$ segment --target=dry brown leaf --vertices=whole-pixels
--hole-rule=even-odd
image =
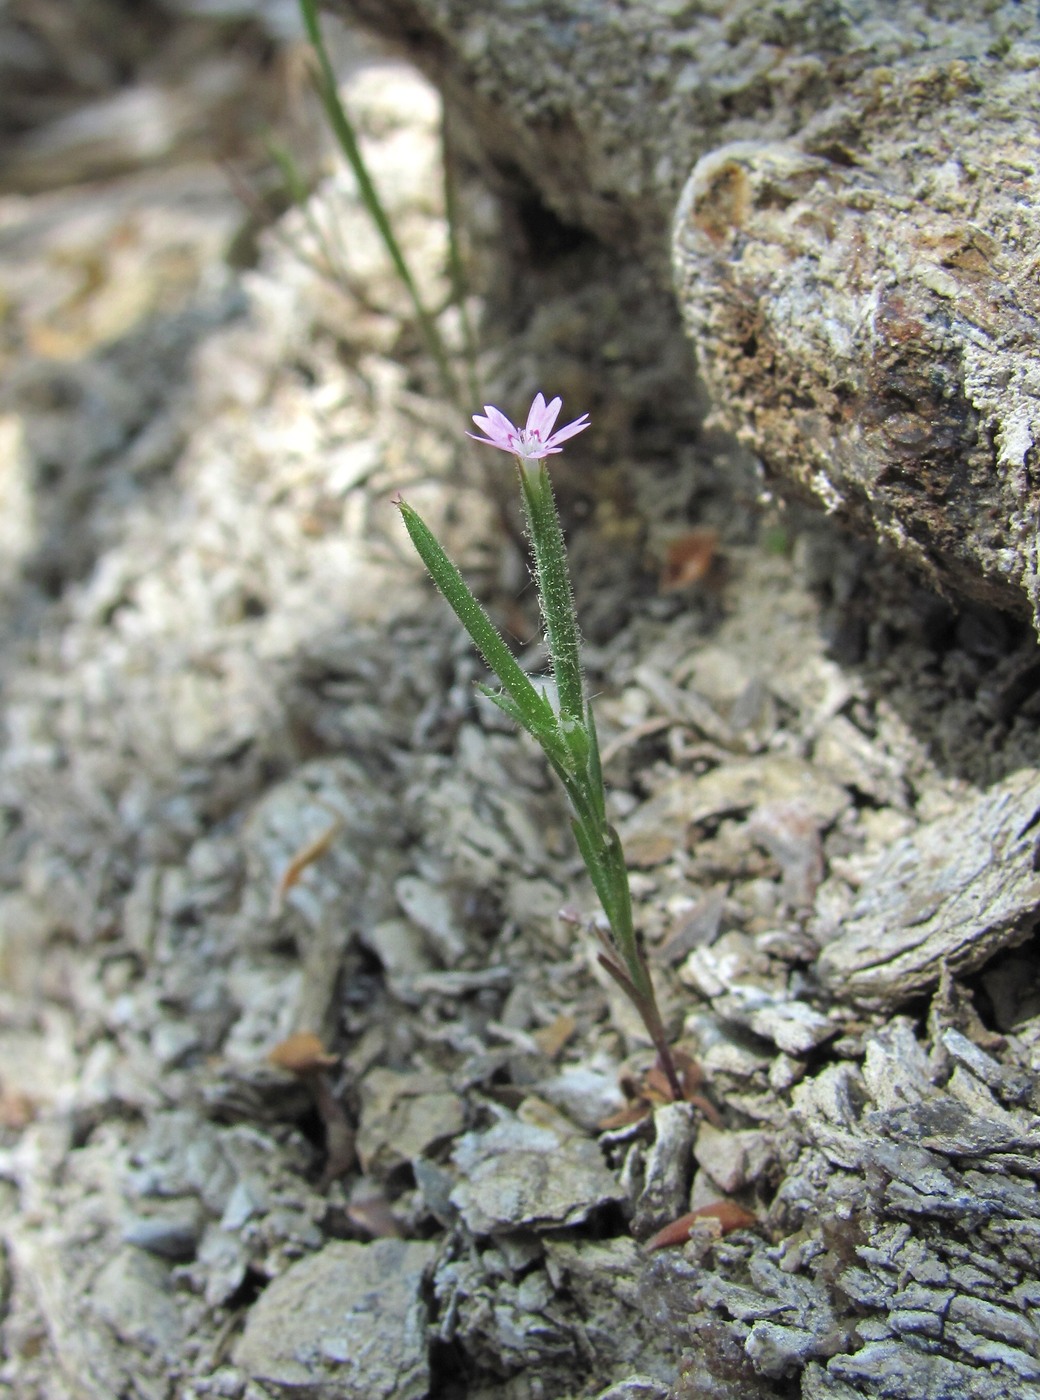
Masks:
[[[551,1059],[555,1058],[573,1035],[577,1024],[574,1016],[561,1012],[550,1025],[534,1031],[532,1037],[544,1055]]]
[[[20,1131],[27,1127],[36,1117],[38,1106],[34,1099],[22,1091],[5,1086],[0,1089],[0,1127]]]
[[[276,898],[279,904],[285,896],[298,882],[306,868],[325,854],[334,839],[343,828],[343,821],[338,816],[328,827],[313,840],[300,849],[293,857],[279,881]]]
[[[707,577],[715,560],[719,537],[718,531],[709,527],[698,527],[668,544],[660,577],[659,588],[662,593],[678,590],[701,581]]]
[[[267,1057],[269,1063],[298,1075],[305,1075],[335,1067],[339,1057],[328,1053],[319,1037],[311,1032],[298,1032],[289,1036],[272,1049]]]
[[[692,1228],[699,1223],[706,1223],[718,1238],[737,1229],[746,1228],[757,1224],[757,1217],[733,1201],[721,1200],[700,1207],[683,1215],[656,1233],[647,1243],[646,1248],[652,1250],[685,1243],[689,1239]]]
[[[631,1080],[621,1085],[630,1101],[621,1109],[598,1123],[599,1131],[609,1131],[629,1126],[649,1116],[654,1108],[675,1101],[665,1073],[656,1062],[638,1082]],[[722,1118],[716,1106],[700,1091],[704,1077],[700,1065],[682,1050],[674,1050],[673,1059],[683,1091],[683,1101],[695,1105],[715,1127],[722,1127]]]

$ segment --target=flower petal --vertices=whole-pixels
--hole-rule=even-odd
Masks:
[[[491,405],[486,405],[484,410],[493,426],[493,430],[501,435],[518,434],[518,429],[508,417],[497,408]]]
[[[589,414],[584,414],[580,417],[556,431],[547,441],[554,447],[590,426]]]
[[[540,391],[533,401],[528,415],[525,432],[543,442],[548,438],[562,405],[562,399],[556,398],[547,404],[543,395]]]
[[[467,429],[466,434],[476,441],[488,445],[507,452],[514,453],[515,449],[511,443],[506,441],[499,441],[492,437],[485,437],[470,433]]]
[[[517,429],[503,413],[492,405],[485,405],[486,417],[482,415],[472,415],[473,423],[486,434],[486,438],[475,438],[479,441],[486,441],[505,450],[511,450],[517,435]],[[470,433],[471,438],[476,436]]]
[[[513,431],[515,425],[512,422],[500,409],[492,405],[484,405],[485,414],[493,421]]]
[[[561,397],[554,397],[543,410],[538,427],[539,434],[543,441],[547,441],[562,407],[562,401]]]
[[[538,392],[532,402],[526,421],[525,430],[529,433],[537,432],[541,424],[546,408],[546,402],[542,393]]]

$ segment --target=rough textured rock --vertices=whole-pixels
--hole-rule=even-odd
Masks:
[[[1040,431],[1040,300],[1035,275],[1040,226],[1028,212],[1040,190],[1036,153],[1040,92],[1033,56],[976,63],[955,60],[871,71],[842,102],[824,110],[795,143],[738,143],[713,152],[699,162],[680,204],[674,237],[679,296],[721,416],[769,465],[831,512],[874,530],[940,585],[1006,606],[1012,589],[1020,589],[1038,615],[1035,472]]]
[[[215,11],[186,0],[139,0],[130,17],[117,0],[88,0],[55,8],[35,0],[11,0],[0,8],[0,132],[5,137],[0,162],[0,190],[37,191],[183,159],[189,150],[204,158],[218,142],[226,158],[240,153],[253,136],[255,103],[264,103],[273,118],[279,102],[278,82],[256,68],[254,46],[299,33],[299,20],[291,0],[232,0]],[[218,13],[222,24],[219,34],[213,21]]]
[[[796,1089],[784,1181],[768,1215],[779,1243],[769,1244],[745,1234],[715,1246],[709,1266],[672,1260],[672,1308],[686,1317],[694,1350],[675,1396],[774,1395],[761,1378],[781,1382],[799,1374],[798,1393],[806,1400],[885,1396],[898,1400],[1036,1396],[1040,1375],[1040,1333],[1036,1324],[1036,1114],[1005,1108],[974,1075],[955,1072],[946,1080],[939,1062],[930,1062],[909,1021],[898,1019],[869,1039],[862,1073],[848,1065],[832,1066]]]
[[[419,1241],[380,1240],[367,1245],[335,1241],[297,1264],[270,1286],[250,1313],[246,1329],[234,1352],[237,1365],[272,1394],[300,1400],[419,1400],[428,1393],[429,1377],[425,1331],[424,1281],[436,1255],[436,1245]]]
[[[450,1199],[475,1235],[495,1234],[519,1229],[550,1228],[579,1224],[603,1204],[620,1200],[625,1194],[605,1165],[595,1144],[563,1127],[554,1115],[546,1124],[505,1117],[485,1131],[468,1134],[458,1139],[453,1158],[460,1177]]]
[[[1040,912],[1040,883],[1037,824],[1040,819],[1040,774],[1027,768],[946,817],[925,826],[892,847],[866,883],[837,936],[825,948],[818,965],[823,980],[842,996],[880,1007],[894,1007],[937,982],[944,967],[958,974],[984,965],[998,950],[1024,941],[1035,928]]]
[[[1033,23],[1019,7],[818,5],[805,1],[765,12],[752,0],[727,6],[563,0],[553,7],[500,0],[474,9],[460,0],[340,0],[337,5],[401,44],[442,88],[480,155],[512,197],[525,251],[535,257],[550,234],[538,200],[561,220],[647,262],[664,282],[667,232],[674,222],[674,269],[681,306],[720,416],[777,477],[895,549],[941,588],[1040,615],[1035,538],[1040,392],[1036,369],[1040,308],[1034,276],[1040,235],[1035,134],[1040,108]]]

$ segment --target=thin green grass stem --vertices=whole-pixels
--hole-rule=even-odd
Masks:
[[[299,210],[320,254],[326,263],[322,269],[320,262],[302,253],[303,259],[334,283],[343,284],[346,280],[345,268],[312,210],[306,182],[297,164],[288,150],[272,141],[267,141],[266,146],[269,154],[279,169],[287,194]]]
[[[449,353],[434,318],[425,305],[362,155],[354,128],[339,97],[334,72],[320,27],[316,0],[298,0],[307,35],[313,47],[319,66],[316,88],[334,135],[354,174],[361,197],[377,229],[398,276],[410,299],[426,345],[437,366],[446,393],[453,402],[461,404],[458,382],[451,366]]]

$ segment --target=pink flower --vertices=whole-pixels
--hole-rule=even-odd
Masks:
[[[553,433],[552,430],[562,406],[562,398],[556,397],[547,404],[543,395],[540,391],[534,398],[524,428],[517,428],[496,406],[484,405],[485,416],[473,415],[473,421],[486,436],[466,433],[475,440],[511,453],[523,463],[539,460],[562,450],[561,444],[589,426],[589,417],[585,414]]]

